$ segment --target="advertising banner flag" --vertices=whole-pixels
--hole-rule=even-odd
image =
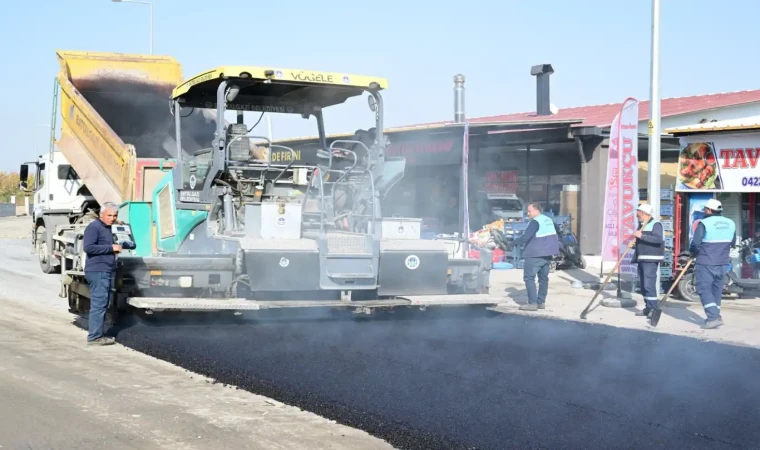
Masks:
[[[610,130],[607,176],[605,191],[605,201],[603,215],[602,261],[617,262],[637,229],[636,216],[635,212],[638,206],[638,126],[639,104],[636,99],[628,98],[623,104],[620,111],[616,116]],[[621,265],[620,272],[636,276],[636,265],[630,263],[632,255],[630,251]]]

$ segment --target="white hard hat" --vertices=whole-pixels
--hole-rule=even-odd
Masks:
[[[640,206],[639,204],[638,210],[648,215],[653,215],[653,209],[651,205],[647,204],[641,204]]]
[[[709,209],[715,211],[722,211],[722,205],[720,201],[716,199],[713,198],[708,200],[705,205],[704,208]]]

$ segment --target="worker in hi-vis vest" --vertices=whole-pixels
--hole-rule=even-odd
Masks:
[[[730,262],[730,250],[736,243],[736,226],[733,221],[722,216],[722,203],[716,199],[710,199],[705,203],[704,211],[706,215],[701,221],[695,230],[690,249],[691,254],[696,257],[694,274],[696,288],[707,317],[702,329],[712,329],[723,325],[722,317],[720,311],[725,278],[727,271],[727,266]]]
[[[524,264],[524,280],[528,296],[528,305],[520,305],[520,310],[529,311],[535,311],[539,309],[544,309],[548,290],[549,274],[551,263],[554,257],[559,254],[559,242],[553,219],[543,214],[539,205],[535,203],[530,203],[527,208],[527,215],[531,220],[526,230],[521,237],[515,240],[513,245],[525,245],[523,250]],[[538,291],[536,287],[536,276],[538,276]]]
[[[637,264],[637,271],[641,292],[644,298],[645,307],[635,315],[647,317],[657,308],[657,281],[660,264],[664,259],[664,232],[662,224],[654,218],[654,212],[652,206],[647,204],[641,204],[637,210],[637,216],[640,226],[646,224],[643,229],[634,232],[635,242],[635,250],[631,262]]]

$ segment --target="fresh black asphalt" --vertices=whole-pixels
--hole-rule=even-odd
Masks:
[[[191,322],[134,323],[118,331],[119,343],[230,385],[261,394],[364,430],[402,449],[635,449],[741,449],[760,448],[760,350],[699,341],[695,339],[591,324],[519,316],[453,311],[442,317],[430,312],[407,315],[396,314],[365,320],[315,318],[266,320],[233,323]]]

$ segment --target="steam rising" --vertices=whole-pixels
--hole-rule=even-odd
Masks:
[[[81,80],[76,83],[76,87],[124,143],[135,145],[137,158],[176,158],[176,144],[172,145],[175,135],[174,119],[170,109],[171,104],[170,97],[173,85],[152,84],[117,78],[100,78],[92,80]],[[206,117],[199,111],[183,112],[182,120],[183,148],[188,152],[210,147],[216,126],[214,120]]]

